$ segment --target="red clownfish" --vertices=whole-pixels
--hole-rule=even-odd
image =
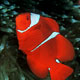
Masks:
[[[73,69],[68,66],[61,63],[62,62],[71,61],[74,57],[74,50],[72,44],[64,37],[59,33],[59,26],[56,22],[56,21],[50,18],[45,17],[38,15],[40,14],[29,13],[25,13],[18,15],[16,18],[16,29],[19,46],[19,49],[23,51],[27,56],[26,57],[28,64],[32,72],[37,76],[41,78],[45,78],[47,75],[49,71],[50,73],[51,80],[64,80],[69,76],[70,76],[73,71]]]

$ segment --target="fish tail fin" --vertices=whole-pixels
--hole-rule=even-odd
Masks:
[[[51,80],[65,80],[67,78],[72,74],[73,70],[73,69],[63,64],[59,63],[56,65],[52,65],[54,66],[50,68],[50,72]]]

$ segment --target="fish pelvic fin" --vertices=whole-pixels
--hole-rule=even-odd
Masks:
[[[48,69],[50,73],[51,80],[65,80],[72,74],[73,70],[73,69],[68,66],[65,65],[60,63],[56,63],[58,64],[53,65],[53,67],[51,67]]]

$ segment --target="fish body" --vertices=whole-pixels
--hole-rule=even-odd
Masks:
[[[59,33],[59,26],[56,21],[50,18],[45,17],[38,15],[40,14],[30,13],[25,13],[18,15],[16,18],[16,29],[19,46],[19,49],[23,51],[27,56],[26,57],[28,64],[32,72],[37,76],[41,78],[45,78],[47,76],[48,72],[50,72],[51,80],[65,80],[73,71],[73,69],[68,66],[64,65],[65,64],[60,63],[60,61],[63,62],[71,61],[74,57],[74,50],[72,44],[64,37]]]

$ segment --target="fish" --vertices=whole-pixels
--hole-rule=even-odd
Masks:
[[[26,54],[26,60],[29,66],[29,67],[33,73],[35,75],[40,78],[46,78],[49,72],[51,80],[65,80],[72,74],[74,70],[70,67],[62,63],[63,62],[65,62],[70,61],[74,59],[75,53],[72,43],[66,38],[62,35],[60,34],[59,25],[54,19],[47,17],[41,16],[40,14],[25,12],[27,13],[22,13],[17,16],[16,19],[16,31],[19,47],[20,50],[23,51],[24,54]]]

